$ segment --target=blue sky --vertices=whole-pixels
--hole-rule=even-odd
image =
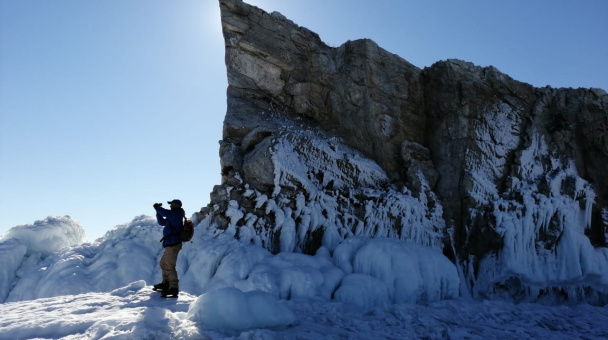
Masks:
[[[153,213],[152,203],[181,198],[188,215],[208,204],[211,189],[220,182],[218,149],[226,107],[226,78],[218,2],[214,0],[103,0],[91,1],[69,0],[0,0],[0,236],[15,225],[32,223],[48,216],[70,215],[84,226],[90,241],[95,239],[118,224],[129,222],[134,216]],[[296,23],[315,31],[329,46],[338,46],[347,40],[371,38],[384,48],[421,68],[443,59],[454,58],[469,61],[481,66],[492,65],[515,79],[540,87],[598,87],[608,90],[608,2],[601,0],[564,1],[408,0],[401,1],[251,0],[247,2],[269,12],[278,11]]]

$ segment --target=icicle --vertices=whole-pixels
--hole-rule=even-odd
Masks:
[[[516,280],[518,290],[532,298],[554,290],[566,292],[571,299],[585,299],[584,287],[597,286],[597,277],[603,277],[608,269],[608,262],[601,252],[595,250],[583,231],[591,225],[592,209],[595,199],[595,193],[587,182],[578,176],[573,162],[563,163],[560,159],[550,156],[546,143],[541,135],[533,135],[531,146],[520,153],[517,192],[522,198],[518,200],[500,198],[493,203],[496,225],[495,230],[501,235],[504,245],[496,259],[490,255],[480,261],[475,291],[481,294],[498,294],[495,284],[509,285],[509,280]],[[575,192],[568,195],[561,193],[571,179],[575,180]],[[537,183],[544,181],[549,185],[549,193],[545,194],[538,190]],[[541,238],[541,232],[550,236],[547,240]],[[583,199],[585,208],[580,207]],[[548,168],[543,168],[548,161]]]

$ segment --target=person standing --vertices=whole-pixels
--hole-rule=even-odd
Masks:
[[[164,248],[164,252],[160,260],[160,267],[162,271],[162,282],[153,286],[153,290],[160,291],[163,298],[170,297],[177,297],[179,293],[179,281],[176,266],[178,254],[182,248],[182,242],[179,235],[183,227],[183,223],[185,216],[185,212],[182,208],[182,202],[177,199],[167,202],[170,206],[170,210],[162,207],[162,203],[155,203],[153,206],[156,211],[156,217],[159,225],[164,226],[163,231],[163,237],[161,241]]]

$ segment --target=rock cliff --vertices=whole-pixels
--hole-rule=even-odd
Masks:
[[[293,251],[315,253],[321,246],[332,251],[340,241],[351,236],[390,237],[416,242],[443,252],[460,270],[463,291],[481,297],[504,296],[518,301],[551,298],[605,303],[608,291],[606,233],[608,213],[608,95],[601,89],[570,89],[538,88],[516,81],[492,67],[481,67],[459,60],[440,61],[422,70],[368,40],[349,41],[336,48],[325,45],[318,35],[275,12],[270,14],[237,0],[220,0],[228,79],[227,108],[220,150],[222,183],[214,188],[209,206],[202,209],[199,218],[207,227],[232,233],[241,241],[261,244],[274,252]]]

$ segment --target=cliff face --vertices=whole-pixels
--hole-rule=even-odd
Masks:
[[[237,0],[220,0],[228,79],[228,105],[220,149],[222,181],[211,194],[211,204],[200,212],[207,226],[230,232],[245,242],[260,243],[274,252],[291,251],[314,253],[322,246],[332,251],[340,240],[351,236],[392,237],[415,242],[440,250],[460,268],[464,288],[478,296],[498,295],[531,300],[545,296],[604,302],[608,291],[606,233],[608,218],[608,96],[604,90],[536,88],[512,79],[492,67],[483,68],[458,60],[442,61],[422,70],[368,40],[349,41],[337,48],[327,47],[315,33],[290,21],[277,12],[270,14]]]

